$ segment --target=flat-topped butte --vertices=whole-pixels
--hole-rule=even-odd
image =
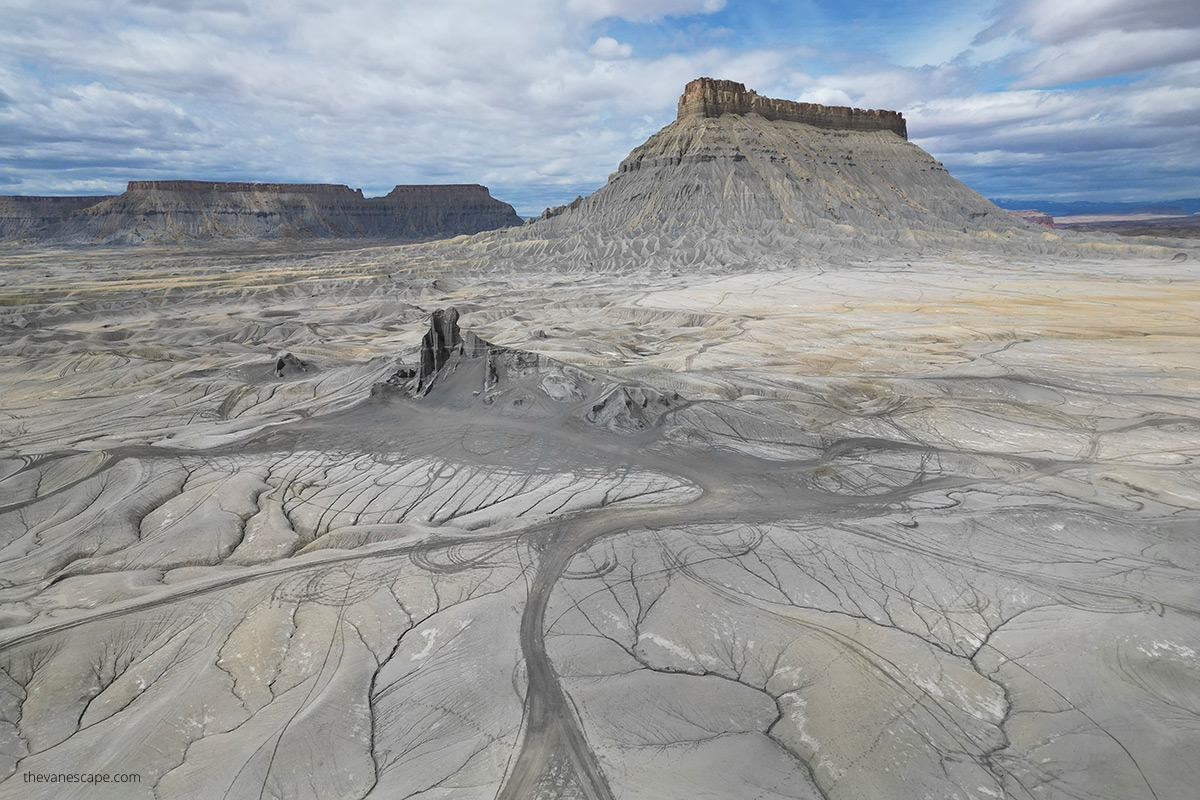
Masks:
[[[381,198],[365,198],[362,189],[353,189],[344,184],[232,182],[170,179],[166,180],[134,180],[128,182],[127,192],[204,192],[227,193],[296,194],[365,199],[369,200],[410,198],[417,199],[437,198],[442,199],[491,199],[488,187],[477,184],[452,184],[396,185],[393,190]]]
[[[831,106],[762,97],[739,82],[702,77],[688,83],[679,100],[677,118],[696,117],[716,117],[726,114],[757,114],[767,119],[796,122],[824,128],[864,131],[889,130],[907,139],[906,122],[901,113],[894,111]]]
[[[365,197],[362,190],[339,184],[224,182],[172,179],[131,181],[122,195],[88,198],[0,198],[0,237],[70,244],[113,244],[168,243],[203,240],[297,238],[340,238],[416,240],[472,234],[523,222],[510,205],[492,197],[487,187],[477,184],[399,185],[382,197]]]

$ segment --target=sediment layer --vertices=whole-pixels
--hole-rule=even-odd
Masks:
[[[688,83],[679,100],[677,118],[696,117],[717,117],[727,114],[757,114],[765,119],[796,122],[824,128],[863,131],[888,130],[907,139],[906,121],[898,111],[863,109],[800,102],[762,97],[739,82],[702,77]]]
[[[0,235],[69,244],[131,244],[215,240],[298,238],[356,238],[402,240],[442,238],[494,229],[522,222],[511,206],[491,197],[487,187],[476,185],[398,186],[385,197],[365,198],[361,190],[344,185],[226,182],[171,180],[163,181],[131,181],[122,195],[96,198],[0,198]],[[9,221],[2,218],[7,207],[15,209]]]
[[[30,231],[55,223],[74,212],[112,198],[112,195],[98,196],[56,197],[50,196],[0,196],[0,239],[6,238],[19,237]]]
[[[905,138],[904,118],[897,112],[837,108],[763,98],[736,82],[701,78],[689,83],[680,99],[678,118],[631,152],[598,191],[567,205],[547,210],[537,228],[556,234],[586,230],[638,232],[653,235],[683,228],[698,228],[711,233],[779,230],[783,235],[817,247],[830,240],[841,248],[857,236],[912,239],[914,230],[956,235],[983,230],[999,232],[1030,228],[951,176],[941,163]]]

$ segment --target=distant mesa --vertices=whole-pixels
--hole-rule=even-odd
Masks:
[[[1029,222],[1049,228],[1057,228],[1054,219],[1050,214],[1034,209],[1020,209],[1018,210],[1008,210],[1009,214]]]
[[[258,193],[265,195],[306,194],[333,197],[364,197],[361,190],[352,190],[349,186],[336,184],[272,183],[246,182],[220,182],[193,180],[136,180],[128,182],[126,193],[162,192],[179,193],[218,193],[225,194]]]
[[[511,206],[492,197],[485,186],[470,184],[434,185],[399,185],[383,197],[367,198],[347,185],[164,180],[160,181],[131,181],[122,195],[86,198],[0,198],[0,238],[23,238],[65,244],[131,244],[221,240],[344,238],[414,241],[470,234],[522,223]]]
[[[510,205],[497,200],[481,185],[400,185],[383,197],[365,198],[360,190],[335,184],[229,183],[183,180],[133,181],[120,196],[89,199],[0,199],[0,236],[79,244],[126,244],[226,240],[344,238],[420,241],[509,228],[488,243],[487,257],[577,261],[581,267],[608,267],[653,256],[677,263],[764,263],[762,259],[786,261],[800,251],[831,258],[839,254],[910,252],[954,243],[1002,243],[1019,237],[1043,247],[1047,234],[1003,210],[950,175],[945,166],[908,139],[907,123],[899,111],[830,106],[765,97],[735,81],[701,77],[687,83],[677,103],[677,118],[627,155],[601,188],[524,224]]]
[[[103,196],[0,196],[0,239],[18,238],[32,234],[38,230],[59,222],[74,212],[113,198],[113,194]]]
[[[677,120],[687,117],[716,117],[726,114],[757,114],[765,119],[795,122],[825,128],[862,131],[889,130],[907,139],[906,122],[900,112],[884,110],[866,110],[854,108],[823,105],[762,97],[739,82],[702,77],[688,83],[678,102]]]
[[[547,211],[525,227],[522,235],[560,241],[553,248],[561,253],[576,245],[583,259],[592,235],[644,240],[639,246],[611,247],[612,256],[634,258],[661,244],[679,262],[763,263],[761,258],[785,258],[797,248],[826,256],[858,250],[885,253],[902,248],[910,250],[984,234],[993,242],[998,235],[1029,235],[1028,227],[950,175],[944,165],[907,139],[907,125],[901,112],[828,106],[764,97],[739,82],[702,77],[688,83],[678,101],[676,119],[631,152],[598,191]]]

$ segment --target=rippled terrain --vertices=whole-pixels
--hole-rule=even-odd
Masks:
[[[1113,256],[962,256],[660,269],[651,258],[586,271],[464,258],[462,248],[9,250],[0,265],[0,796],[18,798],[923,798],[1187,798],[1200,777],[1200,286],[1195,257]],[[454,307],[462,330],[497,346],[484,357],[455,356],[425,392],[404,384],[435,311]],[[22,775],[66,771],[139,773],[140,784],[32,785]]]

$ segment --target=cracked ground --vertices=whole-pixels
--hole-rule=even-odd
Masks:
[[[438,258],[436,248],[14,251],[1,256],[0,350],[0,798],[503,798],[708,798],[1181,800],[1200,784],[1200,285],[1193,259],[987,257],[669,274],[650,265],[587,273]],[[415,351],[435,309],[457,306],[464,330],[573,368],[680,396],[654,427],[634,432],[598,428],[562,393],[538,403],[489,404],[466,384],[418,400],[379,388]],[[25,773],[139,773],[139,784],[72,786],[27,783]],[[306,366],[275,374],[283,351]]]

